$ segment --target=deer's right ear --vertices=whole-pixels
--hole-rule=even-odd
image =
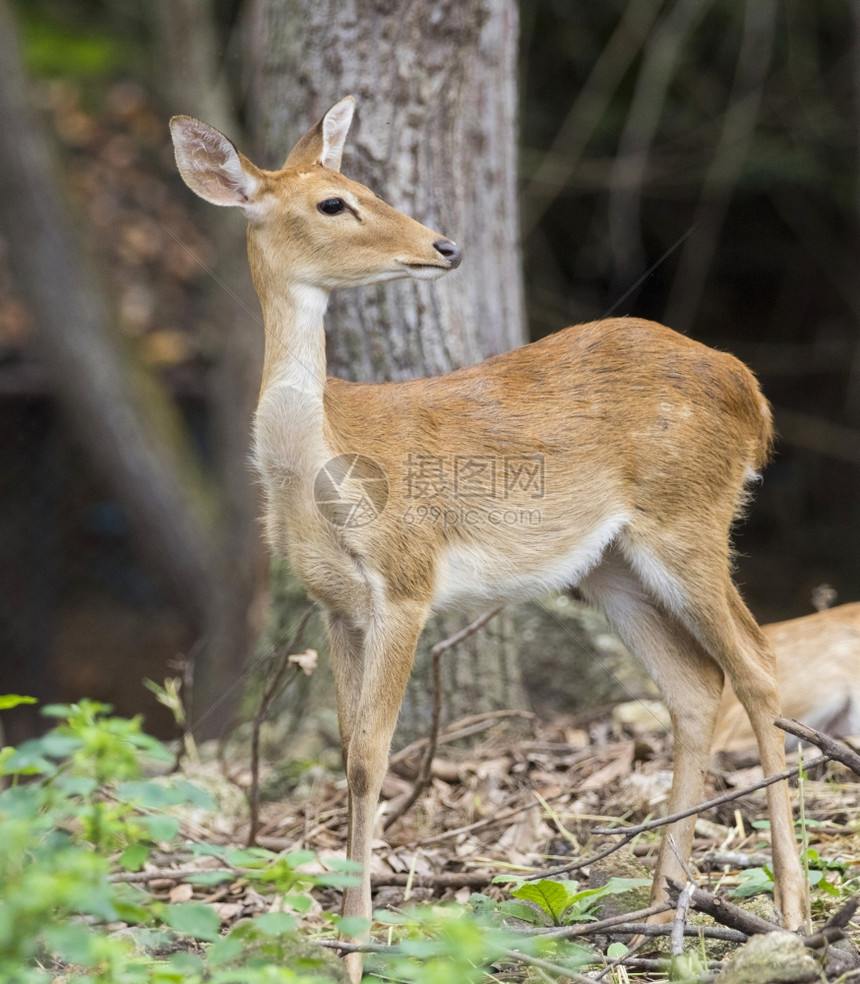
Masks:
[[[189,116],[175,116],[169,121],[178,169],[187,186],[199,196],[215,205],[244,207],[250,205],[259,186],[258,169],[235,148],[230,140],[213,127]]]
[[[315,164],[320,164],[332,170],[340,171],[343,148],[355,111],[355,98],[348,95],[332,106],[320,121],[302,137],[287,157],[284,168],[310,167]]]

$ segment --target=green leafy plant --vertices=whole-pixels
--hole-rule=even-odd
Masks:
[[[594,955],[586,948],[563,941],[543,940],[537,937],[526,938],[500,926],[489,911],[476,912],[469,919],[461,906],[447,905],[420,906],[406,913],[376,913],[377,920],[389,925],[397,951],[391,955],[369,957],[367,963],[372,979],[396,980],[414,984],[472,984],[493,979],[492,968],[517,961],[552,957],[564,973],[575,973],[576,969],[593,961]]]
[[[579,890],[577,881],[549,879],[531,880],[523,876],[499,875],[493,882],[516,885],[510,892],[512,898],[496,904],[486,896],[474,894],[470,901],[475,909],[486,911],[488,902],[503,917],[512,917],[537,926],[561,926],[594,919],[591,911],[597,902],[608,895],[621,894],[640,887],[648,887],[651,882],[647,879],[613,878],[600,888]]]
[[[180,834],[180,821],[170,810],[184,805],[215,811],[210,796],[179,775],[146,775],[154,770],[172,767],[173,757],[160,743],[143,732],[141,718],[112,717],[110,706],[86,699],[76,704],[47,706],[43,712],[57,722],[46,735],[0,751],[0,772],[9,786],[0,793],[0,979],[6,984],[46,984],[56,976],[44,967],[62,968],[70,984],[301,984],[343,980],[340,959],[297,933],[298,917],[312,905],[311,890],[317,886],[338,887],[356,883],[355,864],[340,860],[323,866],[312,852],[277,853],[260,848],[227,848],[219,845],[174,843],[174,850],[219,858],[225,866],[221,871],[202,870],[187,881],[208,886],[241,877],[278,901],[279,909],[238,924],[222,937],[220,918],[213,907],[197,900],[170,904],[155,900],[144,891],[110,877],[116,867],[139,870],[156,846],[170,847]],[[141,954],[134,945],[156,947],[185,938],[191,945],[163,959]],[[0,711],[33,700],[16,695],[0,697]],[[131,927],[124,937],[108,931],[113,922]],[[359,933],[369,927],[344,923],[342,932]]]

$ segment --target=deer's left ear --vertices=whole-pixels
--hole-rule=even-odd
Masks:
[[[260,171],[237,150],[230,140],[213,127],[189,116],[175,116],[169,121],[177,166],[183,179],[192,191],[209,202],[221,206],[237,206],[247,210],[253,205],[260,186]]]
[[[355,99],[351,96],[347,96],[329,109],[322,119],[301,138],[290,153],[285,162],[284,168],[306,167],[318,164],[339,172],[345,140],[355,112]]]

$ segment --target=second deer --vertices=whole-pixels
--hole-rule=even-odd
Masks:
[[[835,737],[860,735],[860,603],[854,602],[786,621],[763,626],[762,630],[775,651],[777,676],[781,694],[783,716],[795,719],[813,728]],[[712,748],[716,752],[739,753],[752,747],[756,742],[744,711],[728,680],[725,686]],[[791,748],[797,741],[791,738],[787,743]]]
[[[730,578],[729,532],[752,482],[768,459],[772,416],[753,376],[740,362],[649,321],[620,317],[573,327],[516,350],[440,377],[377,386],[326,378],[324,317],[330,290],[405,277],[435,279],[460,265],[460,251],[454,243],[396,211],[338,171],[355,101],[342,99],[298,142],[279,171],[266,171],[249,162],[220,132],[190,117],[174,117],[171,126],[179,170],[190,189],[213,204],[240,208],[248,219],[248,255],[265,322],[265,365],[255,425],[255,459],[266,495],[265,525],[272,549],[286,554],[312,596],[325,606],[349,799],[348,855],[365,866],[360,887],[345,890],[344,914],[371,918],[370,845],[390,743],[420,634],[430,611],[539,594],[574,585],[599,608],[658,683],[668,704],[675,738],[675,768],[669,811],[682,811],[700,802],[724,675],[728,676],[752,723],[766,774],[784,770],[783,739],[773,722],[780,712],[773,653]],[[777,903],[789,929],[803,921],[805,889],[796,852],[788,788],[783,781],[768,788]],[[683,877],[681,863],[664,840],[655,872],[653,897],[665,898],[665,876]],[[669,827],[678,854],[690,855],[694,817]],[[361,959],[354,953],[347,960],[353,980],[361,975]]]

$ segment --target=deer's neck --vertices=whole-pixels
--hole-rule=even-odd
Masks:
[[[272,386],[281,386],[293,390],[298,398],[322,403],[326,377],[325,337],[323,320],[328,301],[328,292],[319,288],[293,284],[278,291],[260,295],[266,334],[261,396]]]
[[[328,298],[326,291],[311,287],[290,285],[270,294],[259,292],[266,330],[263,376],[255,423],[255,459],[265,485],[275,487],[292,483],[292,477],[312,475],[330,457],[324,437],[324,395],[326,376],[325,340],[323,318]]]

